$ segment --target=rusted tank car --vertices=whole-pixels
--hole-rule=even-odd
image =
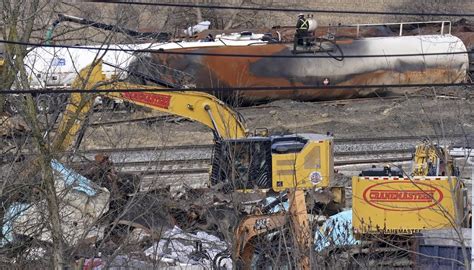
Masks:
[[[261,55],[261,57],[247,57],[196,55],[171,55],[158,52],[149,54],[138,55],[131,65],[131,70],[157,79],[176,82],[175,76],[164,74],[159,67],[165,67],[181,71],[185,74],[189,74],[197,87],[217,88],[222,87],[243,87],[262,86],[269,87],[294,86],[295,90],[271,90],[241,91],[230,93],[216,92],[221,97],[238,95],[244,103],[252,103],[278,99],[292,99],[305,101],[360,97],[374,94],[374,89],[339,89],[335,88],[297,89],[303,86],[323,86],[328,84],[334,86],[363,85],[416,84],[443,83],[458,83],[466,79],[469,63],[466,47],[460,39],[449,34],[432,35],[379,37],[357,38],[336,40],[337,46],[332,43],[324,43],[317,49],[294,49],[294,44],[276,43],[260,43],[243,46],[221,46],[172,49],[177,52],[188,52],[210,54],[236,54]],[[348,57],[355,55],[401,55],[394,57]],[[406,54],[436,54],[432,55],[402,56]],[[387,93],[387,89],[378,89],[378,94]],[[314,55],[328,58],[312,58]],[[298,56],[293,58],[288,56]]]

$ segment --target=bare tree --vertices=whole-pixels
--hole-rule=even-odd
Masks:
[[[20,154],[32,154],[34,162],[21,167],[21,185],[14,181],[2,183],[2,202],[27,202],[35,206],[42,205],[44,210],[38,217],[38,223],[23,223],[34,232],[22,233],[30,242],[22,244],[22,250],[28,250],[23,258],[17,251],[15,259],[26,264],[33,261],[34,244],[46,249],[52,260],[44,264],[57,270],[72,265],[76,255],[85,264],[100,256],[110,267],[115,263],[121,266],[152,261],[151,267],[162,268],[164,256],[190,249],[196,261],[211,260],[217,256],[227,256],[235,241],[233,231],[239,219],[249,213],[241,203],[249,198],[237,193],[224,194],[215,190],[202,190],[187,186],[194,184],[189,174],[179,175],[179,169],[171,168],[169,156],[173,146],[181,143],[212,142],[212,135],[204,136],[203,128],[178,118],[143,110],[131,113],[117,105],[109,111],[70,115],[70,121],[62,128],[57,129],[49,113],[38,112],[34,96],[25,93],[17,101],[20,114],[31,133],[27,139]],[[405,244],[390,246],[394,239],[381,238],[364,246],[340,246],[332,239],[324,251],[302,251],[295,248],[290,224],[268,235],[257,237],[254,244],[257,248],[254,256],[257,267],[271,265],[275,268],[297,265],[301,252],[310,252],[313,265],[328,267],[371,267],[385,261],[394,261],[411,254]],[[137,7],[126,7],[108,10],[101,18],[97,8],[62,3],[35,1],[3,1],[4,35],[5,40],[27,42],[41,38],[55,16],[53,11],[68,11],[104,20],[112,24],[133,26],[152,25]],[[75,191],[72,186],[58,192],[57,183],[57,171],[50,165],[56,161],[75,169],[79,174],[93,182],[92,186],[102,194],[107,207],[94,212],[99,218],[94,217],[75,235],[75,241],[69,241],[71,233],[80,229],[67,229],[79,226],[73,213],[64,210],[71,202]],[[408,99],[400,102],[415,102],[420,114],[414,117],[400,110],[390,121],[384,121],[384,126],[398,130],[402,126],[408,126],[403,132],[410,134],[427,126],[437,134],[445,134],[449,130],[461,131],[466,135],[470,132],[467,119],[472,119],[472,112],[466,112],[466,103],[460,102],[449,105],[459,110],[452,121],[436,118],[437,112],[445,109],[445,102],[435,106],[428,102],[427,108],[419,104],[419,100]],[[252,12],[219,12],[201,9],[186,10],[179,18],[190,18],[186,23],[171,21],[176,12],[165,9],[168,18],[159,26],[181,29],[205,19],[220,21],[219,27],[228,29],[243,26],[262,26],[266,21]],[[99,60],[109,45],[121,42],[137,42],[126,35],[63,24],[53,36],[57,44],[99,44],[105,48],[90,61]],[[12,44],[5,47],[6,66],[2,72],[3,89],[26,89],[30,87],[28,74],[23,61],[29,49],[25,46]],[[124,148],[154,146],[148,155],[149,160],[135,164],[134,173],[125,173],[119,168],[129,161],[126,153],[120,156],[112,151],[111,157],[91,151],[98,148]],[[67,149],[67,137],[78,130],[73,130],[75,121],[89,119],[89,124],[84,124],[85,132],[82,145],[70,153]],[[362,108],[358,107],[341,115],[329,127],[344,126],[340,132],[357,133],[360,121],[346,129],[348,123],[340,120]],[[229,172],[237,179],[246,177],[253,172],[241,164],[229,166]],[[287,129],[301,128],[305,131],[316,129],[324,134],[324,122],[300,127],[294,122],[285,124]],[[320,212],[310,211],[314,219],[310,240],[324,217]],[[91,106],[95,95],[84,95],[75,105],[81,107]],[[223,163],[236,164],[236,160],[244,158],[234,149]],[[313,106],[323,107],[330,113],[345,106],[331,104],[322,106],[318,103]],[[347,224],[340,224],[343,238],[349,238],[351,230]],[[392,249],[388,252],[371,252],[381,244]],[[253,116],[253,125],[263,118],[263,114]],[[283,107],[281,113],[290,115],[290,107]],[[237,5],[251,5],[249,1],[238,1]],[[460,220],[452,220],[454,228],[460,226]],[[45,233],[50,232],[50,239],[40,240]],[[58,114],[68,115],[62,109],[58,108]],[[375,132],[377,128],[369,127],[365,131]],[[315,122],[314,113],[306,117]],[[202,240],[197,232],[211,240]],[[399,105],[390,103],[390,110]],[[247,157],[246,162],[252,163],[252,157]],[[300,108],[311,106],[305,102]],[[18,175],[12,171],[10,179]],[[284,202],[277,206],[284,209]],[[177,224],[181,229],[172,228]],[[85,88],[84,83],[77,88]]]

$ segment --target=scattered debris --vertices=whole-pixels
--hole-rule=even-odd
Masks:
[[[189,265],[199,265],[205,267],[206,269],[213,268],[213,263],[219,262],[218,269],[232,269],[233,264],[231,258],[224,258],[219,261],[218,256],[221,256],[229,248],[227,243],[216,237],[205,232],[199,231],[194,234],[184,232],[179,227],[175,227],[171,230],[164,232],[160,241],[145,251],[146,255],[154,260],[160,260],[169,264],[170,265],[185,267]]]
[[[14,137],[23,134],[24,134],[29,131],[28,130],[26,123],[17,116],[15,117],[12,116],[7,113],[1,113],[0,116],[0,136],[5,136]]]
[[[211,24],[211,22],[209,21],[203,21],[193,26],[189,27],[185,30],[183,30],[184,34],[188,36],[193,36],[206,30],[208,30]]]
[[[107,189],[98,186],[88,179],[72,170],[55,160],[50,163],[54,171],[55,184],[57,195],[61,200],[59,207],[59,212],[62,223],[61,225],[64,235],[64,240],[68,245],[73,246],[80,240],[97,237],[101,234],[101,229],[94,225],[102,215],[108,211],[108,204],[110,193]],[[49,219],[47,205],[45,200],[33,202],[29,204],[15,203],[10,206],[4,219],[3,233],[7,235],[13,234],[10,240],[15,240],[15,235],[28,237],[46,242],[50,242],[52,238],[48,227],[44,226],[45,220]]]
[[[315,236],[315,247],[316,251],[322,251],[328,247],[335,248],[343,246],[349,246],[356,245],[360,243],[359,241],[355,239],[352,233],[352,210],[347,210],[332,216],[322,225],[320,229],[316,231]]]

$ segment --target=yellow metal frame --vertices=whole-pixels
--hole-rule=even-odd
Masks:
[[[441,173],[445,173],[444,175],[453,175],[455,168],[454,160],[449,154],[447,150],[439,146],[435,145],[428,141],[425,142],[416,146],[416,148],[413,160],[413,176],[425,176],[429,175],[430,165],[435,167],[437,171],[436,175],[442,175]]]
[[[332,139],[325,139],[327,140],[315,141],[309,141],[299,153],[279,154],[272,154],[272,165],[273,189],[276,191],[283,191],[290,188],[306,189],[318,187],[328,187],[332,181],[334,164],[333,159],[333,144]],[[316,178],[320,177],[320,181],[316,184],[310,178]],[[314,179],[316,182],[318,179]]]
[[[72,93],[62,118],[59,124],[56,134],[56,145],[53,146],[56,151],[64,151],[72,145],[78,133],[82,126],[85,119],[92,108],[94,100],[96,95],[79,93]],[[102,67],[100,63],[91,70],[88,68],[81,70],[79,74],[72,84],[72,88],[77,89],[92,89],[97,82],[104,81],[106,77],[101,71]]]

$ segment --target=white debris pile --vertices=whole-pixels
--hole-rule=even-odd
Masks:
[[[199,33],[209,29],[211,22],[209,21],[202,21],[195,25],[187,28],[188,29],[183,30],[184,34],[189,35],[187,36],[192,36]]]
[[[165,232],[161,237],[160,241],[145,251],[146,256],[147,256],[154,260],[159,260],[175,266],[191,266],[189,265],[201,266],[205,269],[212,269],[215,267],[218,269],[232,269],[232,261],[227,251],[228,247],[227,243],[221,240],[217,237],[201,231],[194,234],[188,233],[175,226],[174,228]],[[213,266],[213,261],[217,265]]]

